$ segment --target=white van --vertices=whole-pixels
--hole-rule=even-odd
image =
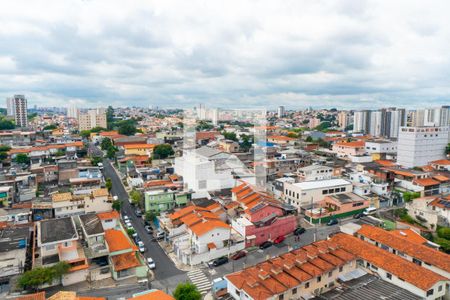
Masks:
[[[364,215],[369,215],[374,213],[374,211],[375,213],[377,209],[374,207],[370,207],[366,208],[363,212]]]

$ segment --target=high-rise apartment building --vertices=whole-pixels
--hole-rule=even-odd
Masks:
[[[14,97],[10,97],[6,98],[7,115],[8,116],[14,116],[15,109],[14,108]]]
[[[384,115],[385,115],[383,111],[371,111],[369,115],[370,116],[369,129],[369,134],[375,137],[377,137],[381,136],[384,128],[383,127],[383,119]]]
[[[361,111],[355,111],[354,116],[354,126],[353,131],[355,132],[364,133],[368,133],[370,128],[370,111],[368,110],[363,110]]]
[[[338,124],[340,129],[344,129],[349,125],[350,125],[351,118],[350,114],[346,111],[340,111],[337,116]]]
[[[285,107],[283,106],[279,106],[277,112],[279,118],[286,116],[285,115]]]
[[[413,126],[446,126],[450,125],[450,106],[441,106],[443,107],[435,108],[419,109],[412,112],[411,122]]]
[[[28,117],[27,104],[27,100],[24,95],[14,95],[14,97],[7,99],[7,106],[9,110],[9,111],[14,117],[15,123],[17,127],[28,127]]]
[[[75,105],[71,104],[67,109],[67,117],[71,118],[78,119],[79,111],[77,107]]]
[[[106,111],[104,108],[96,108],[98,109],[93,109],[89,110],[85,113],[80,113],[78,117],[78,123],[79,131],[85,130],[89,130],[93,128],[98,127],[107,128],[107,124]]]
[[[444,154],[446,146],[449,142],[449,126],[434,127],[424,126],[419,127],[401,127],[399,132],[397,152],[397,163],[405,167],[411,168],[418,166],[426,166],[429,162],[445,158],[445,154]]]

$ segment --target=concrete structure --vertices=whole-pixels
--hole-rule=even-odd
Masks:
[[[7,97],[6,99],[7,115],[8,116],[14,116],[15,109],[14,104],[14,98],[12,97]]]
[[[334,151],[338,157],[345,158],[350,158],[357,156],[362,156],[366,153],[365,148],[365,142],[363,141],[353,141],[349,142],[343,141],[342,142],[338,142],[333,145],[332,149],[333,153]]]
[[[364,111],[355,111],[354,116],[354,123],[353,132],[362,133],[368,133],[370,128],[369,126],[370,122],[370,111],[366,110],[362,110]]]
[[[389,140],[367,140],[365,143],[365,152],[370,155],[371,155],[373,160],[377,160],[384,159],[388,156],[396,155],[397,151],[397,142]]]
[[[315,181],[320,180],[331,179],[333,175],[333,168],[328,166],[318,165],[312,165],[301,168],[299,168],[297,172],[299,180],[300,181]]]
[[[180,192],[168,190],[165,190],[156,190],[148,191],[144,193],[145,199],[145,211],[162,212],[174,209],[176,207],[182,207],[186,205],[190,201],[191,197],[191,192]]]
[[[429,162],[446,158],[445,157],[445,148],[449,142],[449,126],[442,127],[401,127],[398,141],[397,162],[400,165],[410,168],[418,166],[426,166]]]
[[[28,225],[24,227],[7,227],[0,230],[0,278],[1,282],[8,282],[11,277],[22,274],[26,265],[27,247],[30,247],[31,229]]]
[[[428,196],[414,199],[407,203],[406,202],[406,207],[410,216],[419,221],[425,226],[433,230],[436,230],[437,226],[450,227],[450,196],[445,197],[437,196]]]
[[[14,117],[15,123],[17,127],[28,127],[28,117],[27,104],[27,100],[24,95],[15,95],[12,99],[12,112],[14,113]]]
[[[340,129],[343,130],[348,126],[350,125],[351,121],[351,115],[346,111],[340,111],[338,114],[337,119],[339,126]]]
[[[104,108],[96,108],[98,109],[93,109],[89,110],[85,113],[80,113],[78,119],[78,125],[79,131],[88,130],[97,127],[107,128],[106,111]]]
[[[285,107],[283,106],[279,106],[277,112],[278,117],[281,118],[285,116]]]
[[[293,183],[285,183],[284,186],[285,190],[283,196],[284,200],[290,204],[295,206],[299,209],[302,207],[321,201],[325,196],[352,192],[352,185],[349,181],[342,179],[328,179],[330,180],[311,181],[307,182]]]
[[[73,104],[71,104],[67,109],[67,117],[69,118],[73,118],[78,120],[79,112],[78,108]]]

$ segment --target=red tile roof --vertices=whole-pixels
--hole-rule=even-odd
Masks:
[[[105,230],[105,239],[108,245],[110,252],[113,252],[120,251],[128,249],[137,250],[136,246],[133,244],[131,242],[125,235],[121,230],[111,229],[107,229],[109,230]]]
[[[100,220],[118,219],[120,218],[120,214],[115,210],[114,210],[110,212],[108,212],[98,213],[97,215]]]
[[[132,268],[137,267],[141,265],[138,260],[135,252],[129,252],[117,255],[111,257],[112,263],[113,261],[114,271],[117,271],[116,272]]]
[[[153,290],[155,291],[151,291],[148,293],[136,296],[132,298],[128,298],[128,300],[174,300],[176,299],[160,290]]]
[[[43,292],[39,292],[31,294],[19,296],[14,299],[19,300],[45,300],[45,291],[41,291]]]
[[[365,145],[365,141],[361,140],[357,140],[359,141],[343,142],[338,142],[334,145],[343,146],[341,147],[357,148],[364,147]]]
[[[422,178],[420,179],[415,179],[414,182],[415,184],[426,187],[427,186],[439,185],[440,183],[440,182],[435,180],[431,178]]]
[[[442,165],[450,166],[450,160],[446,159],[440,159],[442,160],[438,160],[430,162],[431,164]]]
[[[344,249],[350,252],[364,260],[400,278],[424,291],[428,290],[433,286],[440,281],[447,281],[446,278],[420,266],[412,262],[406,260],[398,256],[350,235],[342,233],[338,233],[331,238],[331,241],[336,243]]]
[[[197,223],[189,227],[197,236],[201,236],[211,231],[212,230],[219,228],[229,229],[231,226],[227,224],[222,221],[218,220],[206,220],[200,223]]]

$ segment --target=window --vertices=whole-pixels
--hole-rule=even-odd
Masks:
[[[427,291],[427,296],[429,296],[433,295],[434,291],[434,289],[431,289]]]
[[[328,190],[323,190],[322,193],[323,195],[328,194]]]
[[[321,276],[318,276],[317,278],[317,282],[321,282]]]
[[[305,284],[305,288],[309,288],[310,285],[309,282],[306,282]]]
[[[333,272],[331,270],[328,274],[328,277],[331,277]]]
[[[292,291],[293,296],[294,295],[297,294],[297,288],[294,288]],[[439,287],[442,288],[442,287],[443,286]]]
[[[438,292],[441,292],[443,288],[442,284],[441,286],[438,287]]]
[[[414,263],[420,266],[422,265],[422,262],[419,260],[415,258],[413,258],[413,263]]]
[[[386,273],[386,277],[390,280],[392,280],[392,274],[388,273]]]
[[[279,296],[279,300],[283,300],[284,299],[284,295],[282,294],[280,295]]]
[[[343,271],[343,267],[341,265],[339,268],[339,272],[342,272]]]

